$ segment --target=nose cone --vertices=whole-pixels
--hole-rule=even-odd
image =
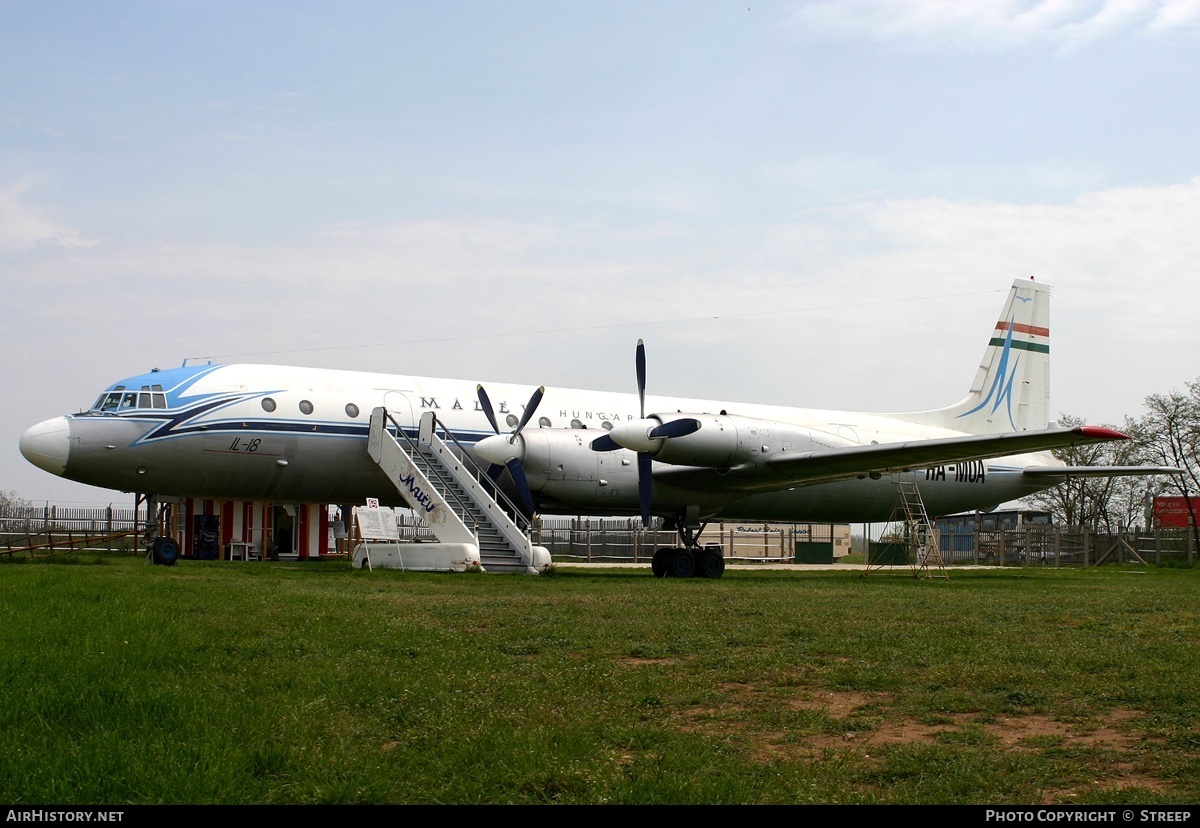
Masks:
[[[61,416],[38,423],[24,432],[20,439],[19,445],[21,453],[29,462],[50,473],[61,476],[66,469],[70,446],[70,428],[68,418]]]

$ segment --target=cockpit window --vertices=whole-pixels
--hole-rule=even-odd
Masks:
[[[167,397],[160,384],[141,386],[140,391],[126,390],[125,386],[121,385],[100,395],[90,410],[101,413],[111,413],[122,412],[135,409],[157,409],[161,410],[167,408]]]

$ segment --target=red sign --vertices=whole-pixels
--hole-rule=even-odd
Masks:
[[[1187,499],[1180,497],[1155,497],[1153,504],[1153,513],[1155,525],[1160,528],[1187,528],[1192,522],[1192,512],[1200,516],[1200,497],[1190,498],[1191,504],[1191,513],[1189,509]]]

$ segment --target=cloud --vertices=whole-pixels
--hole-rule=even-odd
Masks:
[[[28,189],[28,182],[18,182],[6,190],[0,190],[0,250],[17,251],[29,250],[39,246],[47,246],[71,249],[92,246],[94,242],[83,237],[75,230],[60,224],[46,217],[36,210],[19,203],[21,195]]]
[[[980,3],[957,0],[819,0],[800,4],[791,12],[791,22],[810,32],[832,37],[865,37],[888,42],[952,44],[961,48],[1003,48],[1044,42],[1067,49],[1126,33],[1158,36],[1179,32],[1195,32],[1200,26],[1200,3],[1195,0],[998,0]]]
[[[1110,188],[1057,204],[941,199],[866,200],[808,212],[799,220],[756,226],[727,223],[700,228],[626,227],[547,221],[424,221],[334,226],[297,245],[181,244],[111,244],[10,256],[0,269],[6,301],[29,307],[12,332],[19,340],[52,328],[82,356],[109,371],[206,355],[437,375],[625,388],[632,343],[644,335],[655,350],[657,389],[672,393],[856,409],[921,407],[954,402],[946,396],[994,321],[1002,294],[1013,280],[1033,276],[1056,287],[1055,326],[1065,407],[1095,419],[1121,420],[1148,393],[1179,385],[1200,375],[1200,334],[1186,308],[1200,306],[1200,178],[1170,186]],[[113,310],[137,335],[96,337],[98,306]],[[1138,365],[1126,381],[1100,386],[1087,371]],[[902,341],[904,365],[921,366],[901,380],[889,361]],[[36,301],[49,291],[59,298],[54,304]]]

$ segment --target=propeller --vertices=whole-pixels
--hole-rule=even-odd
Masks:
[[[534,499],[522,465],[524,443],[520,436],[521,432],[533,416],[544,395],[544,385],[534,391],[515,429],[508,435],[502,434],[490,400],[483,385],[479,384],[477,388],[478,401],[496,435],[476,442],[474,449],[477,455],[491,464],[486,474],[494,483],[505,468],[509,471],[522,503],[530,515],[535,511]]]
[[[639,420],[616,424],[608,433],[592,441],[589,446],[596,451],[611,451],[622,448],[634,450],[637,454],[639,500],[643,525],[648,527],[650,523],[652,495],[652,457],[661,446],[664,439],[686,436],[698,430],[701,425],[699,421],[691,418],[682,418],[664,423],[657,418],[645,418],[646,359],[644,341],[639,339],[635,355],[635,367],[638,385],[639,407]]]

